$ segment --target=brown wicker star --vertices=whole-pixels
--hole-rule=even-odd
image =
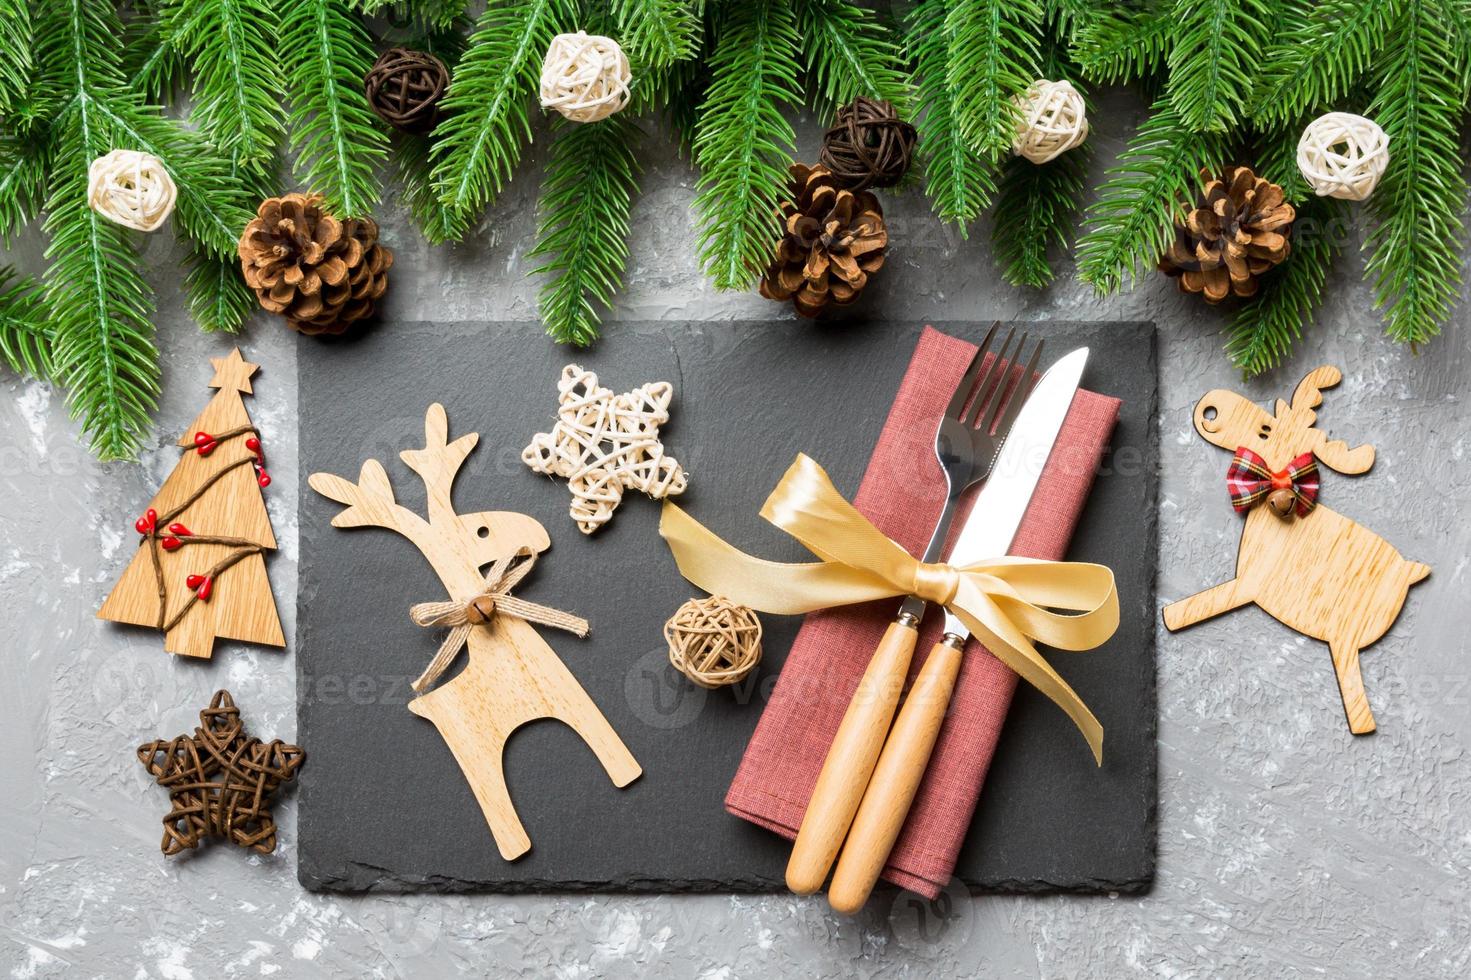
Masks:
[[[293,778],[306,757],[302,748],[277,740],[267,743],[246,735],[238,711],[228,691],[217,691],[209,707],[200,712],[201,725],[192,736],[181,735],[171,740],[157,740],[138,747],[137,756],[157,782],[169,790],[173,809],[163,818],[164,832],[161,849],[166,857],[195,847],[206,837],[222,837],[237,845],[265,854],[275,851],[277,830],[269,806],[279,786]]]

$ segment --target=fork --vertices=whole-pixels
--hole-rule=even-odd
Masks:
[[[804,816],[786,871],[787,886],[796,894],[811,894],[821,888],[849,829],[887,735],[910,664],[927,602],[907,595],[875,651],[851,701],[827,755]],[[986,356],[1000,324],[993,323],[953,394],[936,433],[935,452],[948,484],[944,505],[921,560],[932,564],[940,558],[960,496],[988,474],[1030,388],[1043,345],[1040,340],[1015,384],[1010,381],[1029,336],[1010,330],[998,353],[988,362]]]

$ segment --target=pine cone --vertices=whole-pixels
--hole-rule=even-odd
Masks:
[[[1179,277],[1181,291],[1203,294],[1208,303],[1217,303],[1230,294],[1248,298],[1258,291],[1258,277],[1286,259],[1290,251],[1289,235],[1296,210],[1285,200],[1282,188],[1256,176],[1249,167],[1227,167],[1219,179],[1211,179],[1205,170],[1200,175],[1206,182],[1199,203],[1176,222],[1176,238],[1159,261],[1159,269],[1168,275]]]
[[[783,236],[775,247],[775,258],[760,281],[759,294],[778,301],[791,300],[800,316],[817,317],[830,304],[842,305],[852,302],[867,284],[868,277],[883,266],[888,237],[882,211],[876,197],[868,191],[855,192],[841,188],[827,168],[793,164],[790,169],[794,200],[781,203]]]
[[[337,220],[322,209],[320,196],[294,193],[264,201],[242,235],[238,247],[244,278],[264,309],[285,316],[290,327],[304,334],[341,334],[356,322],[370,317],[387,286],[387,271],[393,263],[392,251],[378,243],[378,226],[370,219]]]

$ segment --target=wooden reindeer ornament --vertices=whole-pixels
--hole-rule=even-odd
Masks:
[[[1291,629],[1328,643],[1349,727],[1354,734],[1372,733],[1376,725],[1365,694],[1359,663],[1359,652],[1379,639],[1397,619],[1410,587],[1430,574],[1429,566],[1404,559],[1390,544],[1355,522],[1315,502],[1316,475],[1309,477],[1309,495],[1294,477],[1305,467],[1315,474],[1314,460],[1342,474],[1362,474],[1373,466],[1375,451],[1369,444],[1350,449],[1343,441],[1333,441],[1314,425],[1323,390],[1340,383],[1341,371],[1326,365],[1311,372],[1296,388],[1291,405],[1278,398],[1273,416],[1236,392],[1215,389],[1201,398],[1194,408],[1194,428],[1208,442],[1237,454],[1231,472],[1233,500],[1246,514],[1234,579],[1164,607],[1164,626],[1173,632],[1252,602]],[[1237,477],[1240,461],[1253,453],[1261,460],[1254,469],[1263,477],[1257,484]]]
[[[348,506],[331,521],[336,528],[372,526],[392,529],[410,540],[429,561],[453,601],[424,605],[436,615],[416,620],[423,625],[455,625],[452,634],[414,688],[422,693],[408,704],[411,711],[435,724],[468,779],[503,858],[513,861],[531,848],[529,839],[510,798],[503,769],[503,751],[510,734],[521,725],[540,718],[557,718],[573,729],[593,751],[616,786],[624,787],[642,774],[640,766],[581,685],[537,631],[531,621],[566,627],[577,619],[507,594],[550,543],[544,527],[530,516],[509,512],[455,513],[451,495],[454,477],[479,437],[473,432],[448,443],[446,410],[433,403],[425,416],[425,449],[403,451],[400,458],[423,479],[427,493],[427,519],[397,503],[384,467],[375,459],[364,461],[356,484],[329,473],[312,473],[308,484],[320,494]],[[463,644],[469,645],[469,665],[449,681],[429,690]]]

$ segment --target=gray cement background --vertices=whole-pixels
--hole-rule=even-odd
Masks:
[[[1230,576],[1239,524],[1222,505],[1227,457],[1192,433],[1188,409],[1204,390],[1230,385],[1260,401],[1288,394],[1302,373],[1323,362],[1342,365],[1345,383],[1327,394],[1320,421],[1339,438],[1376,444],[1380,460],[1367,476],[1325,478],[1334,507],[1364,522],[1435,573],[1414,591],[1396,628],[1364,657],[1364,678],[1381,731],[1357,741],[1347,735],[1326,651],[1250,609],[1159,641],[1161,826],[1158,880],[1147,897],[947,897],[937,909],[885,892],[856,920],[835,916],[819,897],[337,897],[306,894],[295,881],[295,802],[279,806],[282,846],[266,859],[215,846],[188,860],[163,861],[156,846],[164,798],[131,754],[141,740],[188,731],[214,688],[229,687],[257,734],[292,738],[295,718],[292,654],[221,642],[207,666],[165,657],[156,635],[97,623],[92,614],[133,550],[132,520],[177,459],[171,442],[207,398],[207,362],[237,341],[195,330],[178,292],[180,251],[165,233],[142,240],[158,295],[165,392],[142,465],[98,464],[78,442],[60,391],[0,375],[0,668],[0,968],[13,977],[435,976],[459,970],[494,976],[813,977],[1463,977],[1471,973],[1471,673],[1463,618],[1471,540],[1465,390],[1471,377],[1471,306],[1463,298],[1452,329],[1417,356],[1384,338],[1355,241],[1336,272],[1314,328],[1282,371],[1243,385],[1220,352],[1222,318],[1152,274],[1136,289],[1102,301],[1070,274],[1041,294],[1007,287],[995,271],[984,221],[964,241],[938,225],[917,193],[886,200],[895,245],[868,301],[876,317],[1156,320],[1161,330],[1161,599],[1177,598]],[[387,240],[398,252],[384,317],[389,320],[535,320],[536,281],[527,278],[541,142],[466,246],[429,248],[391,197],[381,210]],[[717,320],[778,315],[755,294],[716,294],[693,258],[693,174],[655,134],[648,139],[627,286],[607,320],[604,343],[619,343],[619,320]],[[267,500],[281,547],[268,566],[289,637],[293,628],[297,557],[294,335],[262,314],[239,341],[262,368],[250,411],[263,429],[275,485]],[[1095,183],[1142,115],[1134,98],[1107,97],[1093,121]],[[17,241],[9,260],[37,271],[45,242],[34,230]],[[813,156],[819,127],[802,119],[800,150]]]

